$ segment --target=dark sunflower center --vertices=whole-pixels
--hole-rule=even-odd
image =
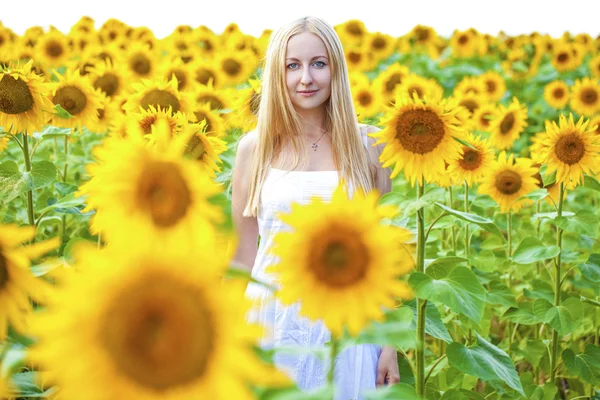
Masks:
[[[228,75],[234,77],[239,75],[242,69],[242,67],[241,63],[236,60],[232,59],[225,59],[222,65],[223,67],[223,71]]]
[[[363,32],[363,31],[359,25],[355,23],[351,23],[346,26],[346,31],[353,36],[362,36]]]
[[[31,110],[34,104],[34,100],[31,92],[26,82],[20,79],[17,79],[9,75],[4,75],[0,81],[0,112],[8,114],[20,114]]]
[[[46,48],[46,54],[52,58],[56,58],[60,57],[63,53],[64,49],[61,43],[56,41],[49,41],[46,45],[45,50]]]
[[[180,70],[171,70],[168,76],[171,77],[169,76],[175,75],[176,78],[178,82],[178,90],[182,91],[183,90],[185,89],[187,82],[187,76],[184,71]]]
[[[136,196],[139,207],[150,215],[155,225],[162,227],[171,227],[180,221],[186,214],[191,206],[192,198],[188,186],[177,165],[170,162],[164,162],[156,161],[145,165],[137,184],[137,189]]]
[[[578,163],[585,155],[585,144],[580,137],[573,133],[569,133],[560,137],[555,146],[555,154],[558,159],[566,164],[571,165]]]
[[[464,45],[468,43],[469,39],[470,38],[466,35],[462,34],[463,35],[460,35],[458,39],[458,43],[461,45]]]
[[[202,159],[202,158],[205,153],[205,147],[203,141],[197,135],[193,135],[186,145],[185,154],[186,155],[193,159],[198,160]]]
[[[493,115],[489,112],[486,112],[482,113],[479,120],[481,125],[484,127],[488,127],[490,124],[490,117]]]
[[[360,93],[358,97],[358,102],[363,106],[367,106],[371,104],[372,104],[373,100],[372,95],[368,92],[364,92],[364,91]]]
[[[93,84],[94,88],[102,90],[106,95],[110,97],[114,95],[118,92],[119,86],[119,81],[118,77],[114,74],[110,73],[107,73],[97,78]]]
[[[495,185],[497,190],[501,193],[505,195],[511,195],[517,193],[521,187],[522,181],[521,176],[516,172],[509,170],[504,170],[497,174],[495,181]]]
[[[424,91],[422,87],[414,85],[416,86],[410,86],[407,90],[408,93],[411,98],[413,97],[413,93],[416,93],[419,98],[423,98],[424,94]]]
[[[561,99],[565,96],[565,92],[563,88],[555,88],[552,93],[553,97],[556,99]]]
[[[360,238],[357,232],[350,233],[343,226],[335,232],[330,233],[330,238],[325,243],[317,245],[311,263],[314,273],[320,282],[329,286],[341,288],[351,285],[363,279],[366,273],[370,259],[367,248]]]
[[[352,51],[351,50],[348,54],[348,58],[351,63],[354,64],[360,63],[360,62],[362,58],[362,54],[358,52]]]
[[[442,140],[445,133],[444,124],[434,112],[427,110],[410,110],[399,116],[396,127],[396,138],[407,151],[418,154],[425,154],[430,152],[435,149]]]
[[[151,105],[155,107],[159,107],[163,110],[167,110],[171,106],[173,114],[180,110],[180,105],[179,101],[176,96],[169,92],[164,90],[156,89],[151,90],[142,97],[140,104],[144,110],[148,110]]]
[[[470,99],[463,99],[459,104],[469,110],[469,112],[473,113],[479,106],[478,102],[474,100]]]
[[[156,115],[148,115],[140,121],[139,125],[145,134],[149,134],[151,133],[151,129],[157,118]]]
[[[512,129],[514,125],[515,121],[515,117],[513,112],[511,112],[506,115],[503,118],[500,125],[500,133],[504,135],[508,134]]]
[[[417,28],[419,29],[416,29],[415,34],[417,41],[422,42],[428,41],[430,33],[429,30],[421,28]]]
[[[383,38],[379,37],[376,37],[372,42],[372,47],[377,50],[381,50],[385,48],[386,46],[386,42]]]
[[[392,93],[397,85],[401,83],[402,81],[402,75],[401,75],[397,73],[392,75],[391,75],[385,84],[386,93]]]
[[[7,285],[9,280],[8,267],[8,263],[4,256],[2,252],[2,248],[0,248],[0,291],[2,291]]]
[[[465,170],[469,170],[470,171],[475,170],[480,167],[482,160],[481,153],[475,150],[468,148],[464,148],[464,152],[462,157],[459,161],[459,165]]]
[[[199,42],[200,47],[207,51],[212,51],[213,49],[213,45],[210,40],[203,40]]]
[[[222,100],[211,94],[200,94],[196,99],[198,104],[203,104],[208,103],[211,110],[219,110],[224,108],[224,104],[223,104]]]
[[[588,89],[584,89],[581,93],[580,98],[582,102],[589,105],[593,105],[597,104],[598,100],[598,95],[597,91],[592,88],[586,88]]]
[[[204,112],[200,111],[198,111],[194,112],[195,117],[196,116],[198,124],[199,122],[200,124],[203,120],[206,121],[206,132],[211,132],[212,130],[212,125],[210,119]]]
[[[103,323],[103,327],[99,332],[101,343],[120,375],[153,392],[170,391],[203,378],[210,366],[217,338],[215,332],[214,318],[209,308],[202,289],[159,272],[148,274],[118,293],[107,310]]]
[[[105,114],[105,113],[104,109],[99,109],[97,110],[98,114],[98,117],[100,121],[104,120]]]
[[[203,85],[207,85],[212,79],[213,85],[216,84],[216,78],[213,72],[205,68],[200,68],[196,70],[196,81]]]
[[[74,86],[65,86],[57,90],[55,95],[53,99],[53,104],[60,104],[62,108],[69,112],[71,115],[75,116],[82,112],[85,108],[87,103],[87,98],[85,94],[78,88]]]
[[[492,80],[486,80],[485,83],[487,92],[490,93],[495,93],[495,92],[497,88],[496,82],[495,82]]]
[[[557,60],[559,63],[563,63],[566,62],[569,58],[569,57],[568,53],[564,52],[562,52],[557,56]]]
[[[141,53],[137,53],[130,59],[129,63],[130,67],[136,74],[144,76],[149,74],[151,69],[151,63],[149,59],[145,55]]]

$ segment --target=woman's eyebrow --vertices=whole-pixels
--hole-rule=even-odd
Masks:
[[[323,55],[319,55],[311,58],[311,61],[316,59],[319,58],[323,58],[327,59],[329,58]],[[289,57],[285,59],[287,60],[285,61],[298,61],[300,60],[294,57]]]

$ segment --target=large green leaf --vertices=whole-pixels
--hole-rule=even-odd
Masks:
[[[426,317],[425,330],[427,334],[436,338],[443,340],[448,343],[452,342],[452,339],[446,327],[443,322],[437,306],[431,302],[427,302],[426,309]],[[410,328],[416,329],[416,320],[417,312],[415,300],[411,300],[404,303],[404,306],[408,307],[412,310],[414,317]]]
[[[594,253],[589,255],[589,257],[587,262],[583,264],[579,265],[579,269],[584,276],[591,281],[596,283],[600,283],[600,254]]]
[[[375,322],[367,327],[355,338],[348,337],[343,340],[342,346],[346,347],[357,344],[376,344],[398,346],[404,349],[416,348],[416,337],[415,330],[412,326],[413,314],[412,310],[408,307],[401,307],[393,310],[388,310],[385,314],[385,318],[383,322]]]
[[[592,385],[600,385],[600,347],[591,344],[587,344],[583,353],[577,355],[570,349],[563,350],[562,357],[563,361],[569,371]]]
[[[587,176],[584,176],[584,187],[585,187],[592,190],[599,191],[600,193],[600,184],[597,180],[590,176],[585,175]]]
[[[533,325],[542,322],[541,318],[536,315],[533,310],[533,302],[522,302],[518,304],[518,307],[511,307],[502,315],[501,319],[507,319],[512,322],[521,324],[522,325]]]
[[[409,279],[409,283],[414,289],[418,297],[443,304],[447,306],[455,312],[463,314],[476,323],[480,323],[484,311],[485,303],[485,290],[478,280],[476,275],[469,268],[461,266],[457,266],[450,268],[440,268],[432,267],[428,268],[427,273],[414,272]]]
[[[64,197],[60,199],[54,203],[46,207],[39,212],[42,214],[52,210],[60,210],[64,212],[66,210],[72,210],[73,212],[68,213],[79,213],[85,203],[85,197],[76,197],[74,193],[69,193]]]
[[[505,239],[503,234],[499,227],[490,219],[482,217],[476,214],[467,213],[455,210],[440,203],[434,203],[445,211],[458,218],[471,223],[475,224],[479,226],[483,229],[493,234]]]
[[[0,164],[0,201],[4,201],[8,202],[19,196],[19,195],[27,190],[25,184],[22,179],[22,175],[17,164],[13,161],[6,161]]]
[[[400,399],[407,400],[419,400],[414,387],[404,383],[400,383],[391,386],[387,386],[376,390],[370,391],[365,393],[365,398],[368,400],[396,400]]]
[[[563,216],[554,218],[554,223],[559,227],[565,231],[581,234],[586,234],[596,238],[597,235],[598,227],[600,220],[594,212],[587,210],[578,210],[574,216],[567,217]]]
[[[520,264],[530,264],[547,259],[555,257],[560,253],[560,247],[553,245],[549,246],[543,243],[538,239],[534,237],[526,237],[519,244],[513,255],[513,262]]]
[[[528,395],[528,400],[554,400],[558,392],[557,387],[552,383],[547,383],[542,386],[532,385],[529,387],[525,388],[525,390]]]
[[[30,172],[23,175],[28,183],[28,189],[33,190],[47,186],[53,183],[56,179],[56,175],[57,171],[56,166],[52,162],[48,161],[41,161],[33,164]]]
[[[516,307],[518,306],[514,295],[510,288],[503,283],[499,281],[493,281],[489,283],[489,289],[486,294],[486,302],[492,304],[496,305],[500,305],[508,307]]]
[[[456,342],[451,343],[447,349],[447,354],[450,365],[461,371],[479,378],[485,381],[499,381],[504,382],[510,387],[525,395],[517,372],[511,359],[506,353],[483,338],[475,332],[477,343],[475,346],[467,347],[460,343]]]
[[[485,398],[475,392],[470,390],[460,389],[452,389],[445,391],[440,400],[484,400]]]
[[[541,321],[547,324],[557,331],[561,336],[565,336],[573,332],[582,316],[583,306],[579,300],[574,298],[569,298],[560,305],[556,307],[544,299],[536,299],[533,305],[533,312]]]

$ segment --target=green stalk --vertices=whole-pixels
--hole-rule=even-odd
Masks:
[[[452,241],[452,247],[454,255],[456,255],[457,248],[456,237],[456,233],[454,223],[451,227]],[[453,195],[452,186],[448,187],[449,193],[449,207],[453,209]]]
[[[331,338],[330,360],[330,365],[328,373],[328,383],[330,387],[334,385],[335,359],[336,361],[337,354],[339,350],[339,342],[337,336],[336,338],[332,333]],[[333,395],[333,400],[335,400],[335,392]]]
[[[426,307],[427,301],[423,299],[417,298],[417,337],[416,360],[416,391],[418,397],[424,398],[425,387],[425,325]],[[424,207],[417,212],[417,249],[416,272],[424,272],[425,242],[425,228]],[[421,198],[424,192],[424,182],[420,181],[417,186],[417,201]]]
[[[512,215],[510,211],[507,214],[507,258],[510,259],[512,255],[512,223],[512,219],[511,217]]]
[[[559,252],[555,259],[555,287],[554,306],[559,306],[561,298],[560,293],[561,285],[562,281],[561,276],[561,253]],[[556,377],[556,372],[558,353],[558,332],[553,329],[552,338],[551,363],[551,382],[554,382]],[[559,189],[559,195],[557,216],[561,218],[563,210],[564,184],[561,181]],[[557,226],[557,245],[562,253],[562,229]]]
[[[28,136],[26,132],[23,135],[23,148],[22,146],[24,156],[25,164],[25,169],[28,174],[31,170],[31,163],[29,151]],[[33,195],[32,190],[27,190],[27,207],[28,221],[29,225],[35,225],[34,213],[33,204]]]
[[[467,260],[467,265],[469,265],[469,249],[470,245],[469,240],[469,227],[468,223],[465,223],[465,257]],[[464,184],[464,191],[465,189],[464,198],[464,208],[466,213],[470,212],[469,211],[469,191],[468,193],[469,187],[467,181],[465,181]]]

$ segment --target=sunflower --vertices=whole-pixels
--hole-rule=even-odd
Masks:
[[[224,137],[226,133],[225,128],[225,122],[221,116],[221,115],[217,113],[211,109],[209,104],[205,103],[199,106],[195,107],[193,114],[192,121],[199,123],[204,122],[206,126],[206,134],[209,136]]]
[[[562,80],[555,80],[545,85],[544,89],[543,96],[546,103],[555,109],[562,109],[568,104],[569,100],[569,95],[570,89],[566,82]]]
[[[559,72],[571,71],[575,69],[579,66],[579,61],[575,55],[574,56],[573,47],[570,43],[561,42],[554,45],[551,62],[555,69]]]
[[[600,114],[590,118],[589,124],[589,128],[594,130],[594,133],[599,136],[600,136]],[[594,129],[594,125],[596,128]]]
[[[534,166],[532,160],[525,158],[514,158],[514,155],[507,156],[506,152],[502,151],[484,176],[478,188],[479,194],[487,194],[500,205],[500,211],[503,213],[519,211],[524,205],[532,201],[528,199],[520,199],[520,198],[537,189],[539,181],[535,177],[538,172]]]
[[[437,32],[432,27],[420,25],[416,25],[409,34],[410,40],[416,48],[420,46],[424,47],[429,47],[435,45],[437,37]]]
[[[487,87],[484,81],[475,76],[465,76],[458,82],[453,91],[453,95],[458,97],[466,94],[471,93],[478,95],[487,95]]]
[[[118,112],[116,104],[112,103],[110,98],[103,93],[99,92],[101,108],[98,109],[98,120],[94,121],[90,120],[86,126],[89,131],[99,133],[107,133],[112,125],[115,119],[118,118]]]
[[[214,136],[210,136],[205,133],[206,127],[206,122],[205,120],[199,124],[189,124],[186,129],[192,129],[196,132],[190,138],[187,143],[184,155],[189,158],[196,160],[203,171],[212,178],[216,178],[215,172],[219,172],[220,168],[217,164],[222,162],[219,155],[228,149],[226,141]]]
[[[194,161],[184,159],[183,155],[188,139],[183,135],[176,136],[177,140],[173,140],[166,122],[162,120],[155,128],[154,136],[158,145],[149,146],[146,139],[137,135],[127,135],[124,139],[114,136],[104,141],[103,145],[94,147],[93,156],[99,162],[88,165],[87,170],[91,179],[82,185],[76,194],[88,196],[86,210],[97,209],[92,219],[91,229],[96,233],[102,233],[110,243],[114,240],[130,240],[131,234],[142,235],[139,240],[145,242],[149,235],[159,235],[165,243],[199,243],[210,238],[213,233],[213,225],[222,221],[221,210],[209,203],[208,198],[219,193],[221,189],[198,169]]]
[[[473,113],[471,120],[473,121],[474,129],[480,131],[485,132],[489,132],[491,125],[491,121],[496,118],[497,108],[495,103],[489,103],[483,104]]]
[[[373,81],[373,86],[376,96],[381,97],[382,103],[385,105],[389,105],[394,99],[396,91],[396,87],[410,74],[409,69],[407,66],[397,63],[393,63],[380,73]]]
[[[355,71],[353,72],[349,72],[348,77],[349,75],[349,80],[351,88],[353,89],[356,85],[360,84],[365,85],[369,85],[371,81],[370,80],[368,76],[365,73],[361,72]]]
[[[589,67],[591,75],[596,78],[600,78],[600,53],[599,55],[593,56],[589,61]]]
[[[575,83],[571,89],[570,106],[573,111],[584,116],[589,117],[600,111],[600,85],[596,79],[593,80],[586,76],[585,78],[576,80]]]
[[[516,96],[509,106],[499,105],[496,118],[491,121],[490,128],[491,133],[490,142],[495,148],[502,150],[510,148],[523,131],[527,124],[527,107],[520,104]]]
[[[485,92],[487,96],[490,101],[497,101],[501,100],[504,95],[506,91],[506,84],[504,79],[498,72],[489,70],[477,78],[484,83],[485,87]]]
[[[248,79],[258,66],[258,60],[252,51],[247,50],[239,51],[222,51],[218,52],[214,61],[214,64],[219,73],[221,80],[220,85],[227,86],[235,86],[243,83]]]
[[[184,63],[180,57],[174,57],[170,59],[165,58],[165,61],[160,64],[158,68],[159,72],[158,73],[159,77],[169,80],[174,76],[177,79],[179,91],[187,91],[189,92],[194,90],[195,82],[192,71],[189,65]]]
[[[183,114],[179,112],[173,114],[170,110],[158,109],[153,106],[149,106],[148,110],[139,110],[139,112],[129,112],[126,118],[127,122],[127,135],[132,135],[138,137],[146,137],[152,133],[152,127],[157,125],[158,121],[164,121],[167,123],[168,129],[171,135],[174,135],[180,132],[188,123],[188,118]]]
[[[230,109],[232,105],[232,101],[228,95],[229,94],[236,94],[237,91],[232,91],[221,89],[216,89],[211,83],[204,85],[200,84],[195,87],[193,94],[196,104],[201,105],[208,104],[211,110],[221,110]]]
[[[210,62],[205,60],[199,60],[192,63],[190,67],[192,71],[194,78],[196,82],[202,85],[207,85],[211,84],[215,87],[222,87],[224,81],[221,77],[219,71],[214,64],[214,62]]]
[[[233,101],[232,106],[233,111],[231,116],[228,120],[229,124],[234,127],[239,127],[244,132],[248,132],[256,127],[258,111],[260,104],[261,88],[260,81],[252,79],[249,82],[251,86],[240,90],[236,92],[236,99]]]
[[[127,39],[127,33],[130,29],[126,24],[119,20],[114,18],[108,18],[103,24],[98,31],[99,37],[103,45],[107,45],[120,43]]]
[[[253,347],[262,333],[262,327],[245,323],[244,319],[249,305],[231,286],[223,285],[220,277],[227,265],[225,260],[215,255],[214,249],[201,242],[195,242],[193,246],[156,246],[162,242],[126,241],[101,250],[86,245],[76,248],[75,261],[76,273],[67,274],[59,283],[59,289],[51,293],[47,307],[33,319],[33,331],[39,340],[30,350],[31,362],[60,388],[61,398],[99,400],[109,399],[164,400],[203,398],[218,399],[257,399],[249,385],[289,385],[284,375],[258,357]],[[64,354],[71,355],[66,363]]]
[[[220,46],[218,40],[218,38],[213,32],[205,30],[197,29],[192,33],[194,37],[193,42],[197,44],[197,48],[200,52],[203,57],[213,57],[218,50]]]
[[[148,45],[137,42],[132,43],[134,44],[129,45],[125,54],[124,64],[128,72],[137,79],[151,79],[155,73],[156,63],[158,58],[156,54],[150,49]]]
[[[69,128],[85,126],[98,122],[98,110],[102,108],[100,93],[95,90],[87,77],[81,77],[78,70],[67,69],[64,76],[57,73],[58,81],[51,84],[51,92],[50,99],[55,105],[59,105],[71,115],[71,118],[63,118],[57,112],[52,115],[51,125]]]
[[[92,66],[88,70],[93,87],[103,92],[109,97],[119,96],[119,95],[127,90],[131,77],[129,72],[117,64],[113,64],[110,59],[98,61]]]
[[[582,183],[584,174],[595,174],[599,166],[597,159],[600,148],[600,136],[595,134],[596,127],[588,125],[590,121],[581,117],[575,124],[572,113],[568,118],[564,115],[560,116],[558,125],[553,121],[546,121],[546,136],[540,151],[540,158],[543,163],[548,165],[548,173],[556,172],[556,183],[564,183],[569,188],[573,188]]]
[[[456,100],[459,105],[467,110],[469,115],[469,119],[472,120],[474,115],[478,109],[482,106],[487,103],[487,99],[485,95],[482,95],[471,92],[467,92],[467,93],[457,96]]]
[[[29,61],[28,63],[20,67],[16,67],[10,66],[5,69],[0,69],[0,124],[6,132],[10,131],[15,134],[25,132],[31,135],[45,125],[48,118],[48,114],[53,108],[52,102],[48,98],[47,88],[40,77],[32,71],[33,61]]]
[[[389,108],[381,123],[386,127],[370,136],[380,139],[377,143],[387,143],[379,158],[385,168],[395,163],[391,178],[397,176],[402,169],[406,178],[414,185],[415,181],[424,179],[429,182],[434,181],[438,175],[445,173],[445,164],[459,155],[459,143],[455,141],[453,137],[463,138],[464,131],[457,116],[461,109],[454,103],[445,99],[431,101],[415,97],[397,96],[394,107]]]
[[[491,166],[494,160],[494,152],[487,140],[469,133],[465,140],[470,146],[461,146],[459,158],[450,161],[448,168],[448,173],[455,182],[461,183],[465,182],[470,186],[481,181],[483,176]]]
[[[334,26],[335,29],[344,45],[352,44],[361,43],[368,34],[369,32],[366,27],[363,21],[356,19],[352,19],[340,24]]]
[[[406,283],[398,279],[412,270],[413,261],[406,243],[411,237],[410,232],[402,228],[381,224],[382,216],[391,213],[389,209],[377,206],[378,193],[372,192],[367,195],[357,191],[350,200],[341,184],[333,193],[331,203],[315,196],[307,205],[292,204],[290,213],[281,215],[281,220],[290,226],[291,232],[279,232],[273,239],[272,254],[280,259],[270,268],[281,284],[281,289],[276,292],[277,297],[286,305],[301,301],[300,313],[314,320],[322,319],[334,335],[339,336],[346,326],[352,335],[358,334],[364,326],[373,320],[381,320],[384,307],[394,307],[398,298],[409,298],[413,295]]]
[[[394,51],[394,38],[390,35],[379,32],[375,32],[367,35],[366,39],[365,39],[367,47],[377,60],[381,60],[385,59],[391,55]]]
[[[8,145],[10,138],[9,136],[3,136],[5,137],[0,137],[0,153],[1,153],[8,148]]]
[[[366,43],[362,45],[356,45],[349,47],[344,50],[344,54],[347,65],[349,71],[354,72],[367,72],[373,70],[377,65],[377,60],[372,52],[366,47]]]
[[[382,106],[379,98],[374,95],[371,85],[367,83],[359,83],[352,87],[352,92],[355,108],[359,121],[361,122],[378,114],[382,108]]]
[[[483,52],[482,45],[483,43],[479,34],[469,30],[463,31],[455,30],[450,40],[449,44],[452,49],[452,55],[456,58],[464,58],[473,57],[477,55],[481,55]]]
[[[178,91],[178,81],[174,76],[171,80],[167,81],[163,79],[149,80],[144,79],[139,83],[135,83],[131,85],[135,92],[129,98],[123,108],[129,112],[137,112],[141,109],[147,110],[152,106],[166,110],[171,109],[173,113],[179,112],[186,113],[192,110],[187,94]]]
[[[70,57],[68,41],[67,37],[59,31],[55,29],[51,29],[51,30],[38,38],[36,43],[35,52],[35,59],[40,61],[45,68],[55,68],[63,66],[66,64]]]
[[[31,261],[56,248],[60,243],[59,237],[27,246],[20,244],[35,237],[36,232],[34,227],[20,227],[16,225],[0,225],[0,342],[6,341],[8,324],[21,334],[27,333],[26,320],[32,311],[32,307],[29,298],[39,303],[44,301],[49,287],[46,282],[35,277],[30,270]]]
[[[435,79],[422,77],[421,75],[411,73],[403,79],[402,83],[396,88],[396,94],[408,95],[410,97],[416,94],[419,98],[440,99],[443,97],[443,89]]]

